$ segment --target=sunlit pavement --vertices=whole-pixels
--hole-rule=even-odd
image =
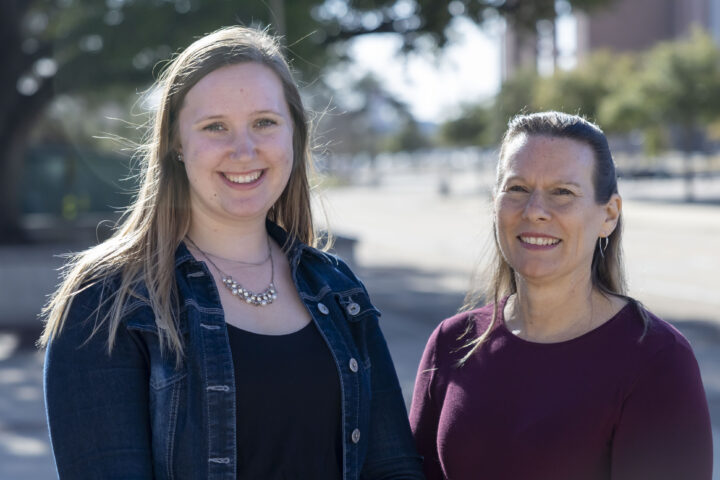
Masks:
[[[464,292],[487,239],[488,209],[487,176],[464,173],[446,177],[446,195],[441,194],[437,175],[407,174],[384,178],[380,185],[329,190],[324,195],[331,224],[337,233],[357,237],[356,270],[368,286],[373,300],[383,313],[381,323],[395,361],[405,397],[409,401],[418,362],[427,337],[439,321],[452,314],[462,302]],[[626,248],[631,294],[643,300],[651,310],[675,324],[689,338],[699,359],[715,428],[720,433],[720,313],[720,254],[717,249],[720,232],[720,206],[639,201],[638,197],[679,196],[682,189],[674,183],[625,184],[630,191],[625,194]],[[44,260],[56,252],[40,248],[0,253],[4,270],[0,272],[0,289],[7,289],[0,313],[0,480],[34,480],[55,478],[44,415],[41,386],[42,357],[32,349],[33,336],[40,332],[38,323],[30,315],[24,324],[19,324],[17,316],[7,316],[13,297],[16,305],[30,302],[20,297],[34,291],[42,299],[55,282],[51,277],[58,260]],[[703,194],[720,199],[720,181],[702,185]],[[720,436],[716,434],[716,465],[720,465]],[[24,329],[21,335],[13,333],[19,326]]]
[[[20,348],[7,358],[0,359],[0,427],[0,480],[35,480],[56,478],[55,470],[51,455],[45,419],[42,392],[42,358],[39,353],[27,348]],[[2,334],[0,338],[0,355],[7,355],[14,347],[15,340],[12,335]]]

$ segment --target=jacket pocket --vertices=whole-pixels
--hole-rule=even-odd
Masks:
[[[371,362],[368,350],[368,332],[376,325],[381,312],[373,305],[364,289],[360,288],[356,288],[348,291],[340,292],[336,294],[337,303],[347,324],[350,333],[353,338],[353,342],[359,354],[360,363],[365,370],[371,369]]]
[[[361,288],[354,289],[338,293],[337,298],[339,304],[347,321],[352,322],[358,322],[365,319],[372,318],[376,318],[381,316],[381,312],[372,304],[366,292]]]

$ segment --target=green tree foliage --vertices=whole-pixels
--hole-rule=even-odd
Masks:
[[[422,131],[421,125],[410,116],[407,116],[401,129],[396,135],[392,136],[388,145],[388,150],[395,152],[414,152],[431,147],[431,142],[426,133]]]
[[[490,106],[478,105],[466,107],[460,117],[445,123],[442,128],[445,138],[460,144],[484,144],[488,137],[497,143],[509,117],[524,111],[536,111],[552,109],[581,114],[599,123],[606,131],[620,134],[642,132],[647,153],[654,154],[665,148],[678,148],[686,153],[687,198],[692,199],[690,153],[702,149],[706,130],[720,125],[720,49],[708,34],[696,28],[687,38],[678,41],[661,43],[649,51],[634,55],[597,52],[571,71],[558,71],[544,78],[533,71],[520,72],[503,84],[500,91]]]
[[[501,89],[492,101],[473,105],[468,103],[462,108],[458,117],[447,121],[440,126],[441,140],[446,144],[469,145],[478,145],[482,146],[495,144],[499,142],[506,128],[508,120],[516,114],[535,109],[535,105],[533,95],[539,78],[535,70],[521,70],[502,84]]]
[[[452,145],[462,145],[466,146],[471,145],[486,146],[494,143],[494,139],[490,128],[492,123],[492,114],[489,107],[484,104],[475,105],[469,104],[463,106],[460,114],[457,118],[444,122],[440,128],[440,141],[445,144]]]
[[[556,19],[557,13],[557,0],[453,0],[448,2],[433,0],[326,0],[318,3],[318,7],[313,10],[315,17],[323,28],[323,37],[331,42],[369,33],[397,33],[403,36],[407,48],[413,48],[419,38],[430,36],[440,47],[448,41],[447,27],[456,16],[464,16],[479,24],[483,24],[489,18],[503,17],[519,30],[534,31],[539,21]],[[588,11],[611,4],[614,0],[566,0],[564,3],[574,9]]]
[[[688,38],[681,41],[661,43],[642,58],[633,80],[623,89],[617,89],[606,98],[600,112],[601,120],[619,131],[644,130],[646,139],[646,145],[651,148],[666,144],[673,144],[685,153],[686,177],[686,200],[693,200],[692,180],[693,174],[690,163],[690,153],[703,148],[706,127],[720,119],[720,50],[709,35],[696,28]]]
[[[0,17],[1,56],[3,67],[0,71],[0,205],[0,242],[22,239],[19,227],[19,188],[25,149],[30,133],[53,98],[60,94],[85,95],[141,89],[151,82],[156,65],[198,36],[224,25],[235,23],[269,25],[277,16],[267,7],[274,2],[229,2],[218,0],[4,0]],[[299,0],[284,8],[284,14],[296,20],[289,24],[285,34],[288,43],[304,65],[321,65],[323,52],[316,43],[300,41],[312,30],[311,6],[316,2]]]
[[[557,70],[552,76],[539,78],[533,92],[533,104],[535,110],[557,110],[581,114],[591,119],[597,119],[600,106],[604,99],[613,92],[624,87],[627,81],[634,73],[634,60],[632,56],[613,54],[605,50],[592,55],[573,70]]]
[[[687,152],[699,148],[697,131],[720,117],[720,50],[709,35],[696,28],[686,40],[661,43],[642,58],[631,80],[622,88],[615,89],[606,99],[600,113],[602,121],[621,131],[661,125],[680,130],[679,146]]]

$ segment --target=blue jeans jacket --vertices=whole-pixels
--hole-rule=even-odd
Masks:
[[[205,264],[194,259],[182,243],[177,250],[175,271],[180,294],[180,327],[186,347],[182,365],[177,369],[173,354],[161,353],[153,312],[143,299],[128,301],[111,356],[107,354],[107,330],[102,329],[88,340],[104,292],[113,287],[111,278],[80,293],[71,305],[64,329],[47,347],[45,367],[45,390],[48,424],[60,479],[236,479],[235,410],[235,381],[227,331],[217,289]],[[366,290],[344,263],[329,255],[297,242],[288,253],[295,286],[335,359],[342,391],[343,479],[422,479],[420,458],[415,450],[398,381],[378,320],[379,313],[370,302]],[[283,246],[287,234],[270,222],[267,228],[274,239]]]

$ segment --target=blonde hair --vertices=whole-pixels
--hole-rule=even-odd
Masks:
[[[161,94],[157,111],[149,122],[147,138],[138,152],[142,167],[140,190],[136,199],[126,211],[111,238],[96,246],[72,256],[64,270],[62,283],[43,310],[46,326],[38,344],[44,347],[61,332],[74,297],[86,288],[115,276],[119,276],[119,286],[99,301],[96,311],[98,318],[91,336],[106,322],[108,330],[108,354],[112,351],[114,340],[122,318],[123,307],[130,298],[142,298],[149,304],[155,314],[161,349],[170,349],[180,362],[183,351],[182,339],[177,326],[178,294],[175,278],[175,252],[190,226],[189,184],[183,164],[176,159],[179,144],[177,120],[186,94],[201,78],[224,66],[254,61],[269,68],[280,78],[293,123],[293,163],[289,181],[278,200],[269,211],[268,218],[289,232],[287,246],[295,239],[314,247],[317,242],[312,219],[308,173],[310,162],[308,121],[297,86],[276,38],[263,31],[237,26],[220,29],[197,40],[168,63],[154,86]],[[138,291],[144,285],[145,296]]]

